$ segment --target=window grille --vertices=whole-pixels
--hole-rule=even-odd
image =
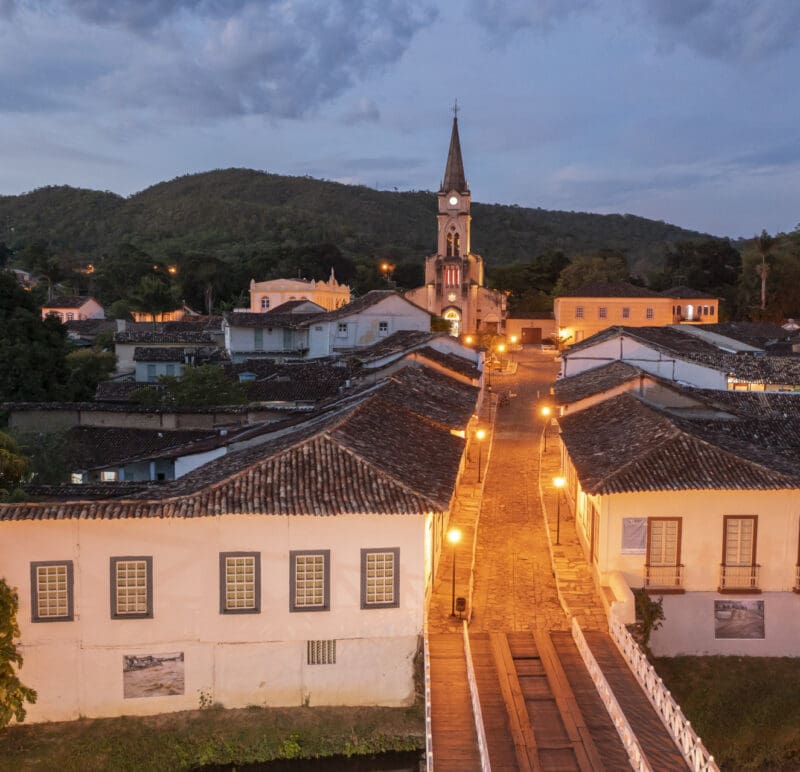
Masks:
[[[37,617],[43,619],[69,618],[69,594],[71,590],[68,579],[68,567],[66,563],[36,566],[36,585]]]

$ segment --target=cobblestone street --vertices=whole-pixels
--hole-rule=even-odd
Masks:
[[[537,410],[542,403],[550,400],[549,391],[557,371],[553,352],[533,349],[513,353],[517,366],[515,374],[492,375],[494,396],[487,396],[479,426],[491,429],[481,452],[482,483],[478,485],[476,444],[471,448],[470,457],[451,516],[451,526],[462,530],[462,540],[456,549],[456,596],[468,597],[474,544],[474,582],[470,629],[476,632],[534,630],[550,631],[569,630],[569,621],[563,607],[567,606],[588,629],[607,629],[605,615],[576,533],[574,520],[564,498],[561,504],[561,546],[555,546],[555,491],[549,483],[559,468],[559,453],[556,429],[550,428],[548,450],[542,457],[543,497],[540,493],[540,444],[543,421]],[[439,566],[429,616],[429,629],[438,632],[457,632],[460,623],[451,617],[453,548],[445,546]],[[553,574],[547,532],[549,523],[559,581]],[[498,394],[505,392],[511,397],[507,406],[493,407]]]

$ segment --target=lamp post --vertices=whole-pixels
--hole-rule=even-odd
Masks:
[[[510,342],[512,345],[516,345],[518,340],[518,338],[516,335],[512,335],[510,338]]]
[[[456,566],[456,547],[461,539],[461,531],[457,528],[450,528],[447,533],[447,539],[452,545],[452,579],[451,602],[451,617],[455,617],[455,588]]]
[[[486,432],[482,429],[478,429],[475,434],[475,437],[478,443],[478,471],[477,482],[480,483],[481,481],[481,459],[482,443],[486,436]]]
[[[565,486],[566,482],[565,477],[558,476],[553,478],[553,484],[556,489],[557,497],[557,522],[556,545],[560,545],[560,507],[561,489]]]
[[[543,406],[540,411],[542,416],[544,420],[544,429],[543,433],[544,441],[544,452],[548,451],[547,450],[547,428],[549,420],[551,413],[551,408],[548,406]]]
[[[502,354],[505,352],[506,348],[505,344],[501,343],[497,345],[498,361],[502,370],[503,365],[503,361]]]

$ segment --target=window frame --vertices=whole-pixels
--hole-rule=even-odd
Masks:
[[[654,307],[646,307],[646,319],[654,319]]]
[[[307,550],[290,550],[289,555],[289,570],[290,589],[289,608],[291,613],[317,612],[330,611],[330,549],[311,549]],[[314,606],[297,606],[297,582],[296,557],[319,556],[324,557],[323,574],[323,604]]]
[[[757,555],[758,515],[723,515],[722,559],[720,563],[724,566],[737,567],[753,567],[758,565],[756,561]],[[749,563],[728,563],[726,559],[727,553],[729,522],[732,520],[751,520],[753,524],[752,537],[751,559]]]
[[[219,553],[220,612],[221,615],[257,614],[261,613],[261,553],[257,551],[229,551]],[[228,608],[226,604],[227,587],[226,580],[226,558],[252,557],[254,561],[254,608]]]
[[[72,560],[53,560],[49,561],[31,561],[30,566],[31,588],[31,623],[69,622],[74,621],[74,568]],[[67,615],[63,616],[47,616],[43,617],[39,615],[38,590],[38,569],[53,566],[66,566]]]
[[[378,324],[378,336],[389,336],[389,322],[385,320],[381,320]]]
[[[681,565],[682,535],[682,517],[678,516],[673,516],[669,517],[647,517],[647,536],[645,556],[645,562],[647,566],[658,567],[677,567]],[[652,531],[654,523],[676,523],[676,534],[675,563],[652,563]]]
[[[575,318],[578,319],[583,319],[584,317],[584,306],[576,306],[575,309]]]
[[[621,312],[621,318],[625,319],[629,319],[630,317],[630,311],[631,311],[630,307],[622,307]]]
[[[338,322],[337,327],[336,338],[345,338],[349,337],[349,326],[347,322]]]
[[[608,307],[606,306],[602,306],[598,307],[598,318],[601,319],[607,319],[608,315]]]
[[[153,556],[112,556],[109,561],[110,575],[110,614],[112,619],[148,619],[153,618]],[[117,573],[116,569],[118,564],[127,561],[144,561],[146,568],[145,572],[146,580],[146,611],[134,613],[120,613],[117,608]]]
[[[375,548],[361,548],[361,578],[360,582],[361,586],[361,609],[366,610],[395,608],[399,608],[400,604],[400,547]],[[392,553],[394,562],[393,567],[394,572],[393,581],[393,598],[392,602],[373,603],[367,603],[367,565],[369,554]]]

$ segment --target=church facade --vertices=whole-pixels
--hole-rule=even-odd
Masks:
[[[425,285],[409,291],[405,295],[408,300],[445,319],[450,323],[451,333],[456,336],[487,332],[503,332],[506,308],[506,298],[504,293],[484,287],[484,265],[482,257],[471,252],[471,195],[464,171],[457,120],[454,115],[450,145],[444,176],[438,195],[438,229],[437,252],[426,258]]]

